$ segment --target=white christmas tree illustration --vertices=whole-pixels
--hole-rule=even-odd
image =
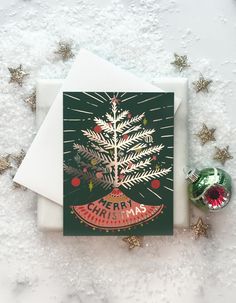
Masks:
[[[92,182],[92,186],[101,185],[104,189],[121,187],[130,188],[135,184],[140,183],[164,176],[171,171],[171,167],[160,169],[151,169],[152,155],[160,153],[164,146],[163,144],[153,146],[152,134],[155,132],[155,129],[148,129],[143,126],[145,118],[145,113],[138,115],[132,117],[131,113],[127,110],[118,109],[120,100],[115,97],[111,98],[111,113],[107,112],[103,118],[96,117],[93,119],[97,126],[92,130],[90,129],[82,130],[83,135],[88,139],[87,145],[78,144],[74,144],[73,148],[79,152],[77,153],[79,167],[75,168],[65,165],[64,168],[67,173],[78,175],[82,175]]]

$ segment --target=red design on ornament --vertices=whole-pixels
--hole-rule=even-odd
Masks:
[[[222,186],[218,185],[214,185],[208,189],[205,193],[203,199],[204,197],[204,202],[210,206],[210,208],[216,209],[219,208],[219,209],[223,207],[226,203],[229,195],[227,190]]]

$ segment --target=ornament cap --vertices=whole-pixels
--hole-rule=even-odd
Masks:
[[[187,174],[186,179],[189,183],[193,183],[198,180],[199,176],[199,170],[197,169],[193,169],[189,170]]]

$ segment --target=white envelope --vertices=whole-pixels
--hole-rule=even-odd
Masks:
[[[46,118],[34,140],[25,158],[15,176],[14,181],[36,192],[59,205],[63,205],[63,172],[62,168],[63,162],[63,123],[62,110],[63,106],[62,91],[139,91],[148,92],[162,91],[161,89],[148,83],[121,69],[93,54],[85,50],[81,50],[78,55],[51,108]],[[186,108],[187,94],[183,95],[183,90],[182,88],[181,105],[175,115],[175,148],[174,207],[174,218],[175,226],[188,226],[189,222],[188,209],[188,202],[185,178],[183,169],[186,165],[187,157],[186,144],[186,134],[187,130],[186,125],[186,119],[187,115]],[[177,92],[180,87],[184,88],[186,93],[187,79],[179,79],[180,85],[170,90]],[[175,111],[181,100],[175,99]]]

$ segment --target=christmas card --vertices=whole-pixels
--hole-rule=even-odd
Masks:
[[[173,233],[173,173],[174,133],[174,93],[118,92],[63,92],[63,99],[64,185],[64,200],[63,204],[64,212],[64,235],[122,235],[126,234],[145,235],[169,235]]]

